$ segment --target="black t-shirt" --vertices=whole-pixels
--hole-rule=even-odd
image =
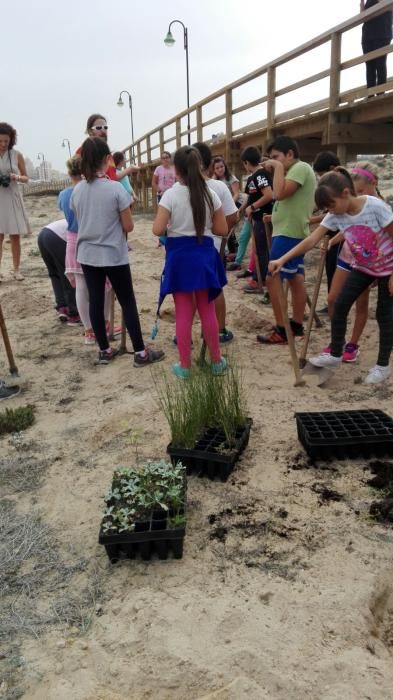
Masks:
[[[272,187],[272,176],[267,170],[261,167],[248,177],[246,185],[245,191],[248,196],[248,206],[255,203],[258,200],[264,195],[264,190],[268,187]],[[254,220],[262,220],[264,214],[271,214],[273,206],[273,202],[270,202],[251,214]]]

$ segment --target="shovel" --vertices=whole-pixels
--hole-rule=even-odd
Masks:
[[[0,327],[8,360],[9,364],[9,368],[10,374],[14,376],[18,376],[18,369],[15,362],[7,330],[4,317],[2,310],[1,303],[0,305]]]

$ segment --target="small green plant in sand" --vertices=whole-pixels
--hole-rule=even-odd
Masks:
[[[170,427],[172,447],[178,447],[191,448],[207,428],[221,428],[225,435],[226,449],[233,445],[237,430],[245,425],[247,412],[241,371],[233,357],[228,361],[228,370],[222,375],[214,377],[208,366],[194,366],[190,378],[182,382],[170,380],[166,375],[157,379],[156,384],[158,388],[158,401]]]
[[[32,405],[27,405],[27,406],[14,409],[7,409],[4,411],[0,412],[0,435],[17,432],[18,433],[22,432],[33,424],[35,420],[34,412],[35,410]]]
[[[175,466],[163,460],[155,461],[149,460],[139,469],[124,467],[117,469],[114,474],[111,488],[104,498],[106,506],[104,511],[101,529],[104,534],[120,533],[134,530],[136,521],[150,518],[154,511],[162,512],[164,516],[168,515],[169,521],[178,527],[185,522],[184,508],[185,500],[185,469],[179,461]]]

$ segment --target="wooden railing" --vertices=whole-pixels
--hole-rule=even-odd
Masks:
[[[36,181],[32,180],[27,184],[22,186],[23,195],[26,196],[35,195],[58,194],[62,190],[72,185],[70,178],[65,178],[61,180],[53,180],[34,182]]]
[[[171,118],[123,149],[129,161],[132,157],[132,145],[138,163],[149,166],[157,161],[162,150],[174,150],[187,142],[188,132],[191,136],[191,141],[199,140],[212,141],[206,134],[206,128],[215,125],[221,132],[221,140],[225,142],[223,151],[229,162],[231,143],[254,133],[264,131],[266,139],[271,138],[275,129],[301,117],[308,117],[324,112],[334,112],[370,95],[393,90],[393,78],[389,78],[386,84],[368,90],[363,84],[341,92],[342,73],[371,59],[390,54],[393,50],[393,46],[388,46],[342,62],[342,38],[344,34],[362,24],[366,20],[393,9],[393,0],[383,0],[376,5],[329,30],[304,44],[224,87]],[[283,67],[290,73],[291,63],[304,56],[311,67],[315,58],[312,53],[323,46],[327,47],[326,68],[305,78],[277,88],[279,74]],[[317,101],[304,104],[285,111],[280,111],[279,100],[285,95],[296,93],[309,86],[317,84],[321,81],[328,81],[325,97]],[[238,89],[256,87],[257,97],[238,105]],[[205,113],[211,111],[216,101],[221,101],[220,111],[210,116]],[[239,114],[245,118],[246,123],[236,126],[234,122],[239,119]],[[247,121],[252,111],[256,112],[257,121]],[[191,121],[190,131],[185,126],[188,113]]]

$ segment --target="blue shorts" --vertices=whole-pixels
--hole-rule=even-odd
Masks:
[[[338,256],[336,267],[339,269],[350,272],[353,269],[351,264],[347,262],[339,257]]]
[[[304,239],[298,239],[280,235],[277,235],[272,237],[272,242],[270,254],[270,260],[276,260],[292,249]],[[280,277],[283,279],[292,279],[295,275],[300,274],[304,276],[304,256],[298,256],[285,263],[285,264],[280,271]]]

